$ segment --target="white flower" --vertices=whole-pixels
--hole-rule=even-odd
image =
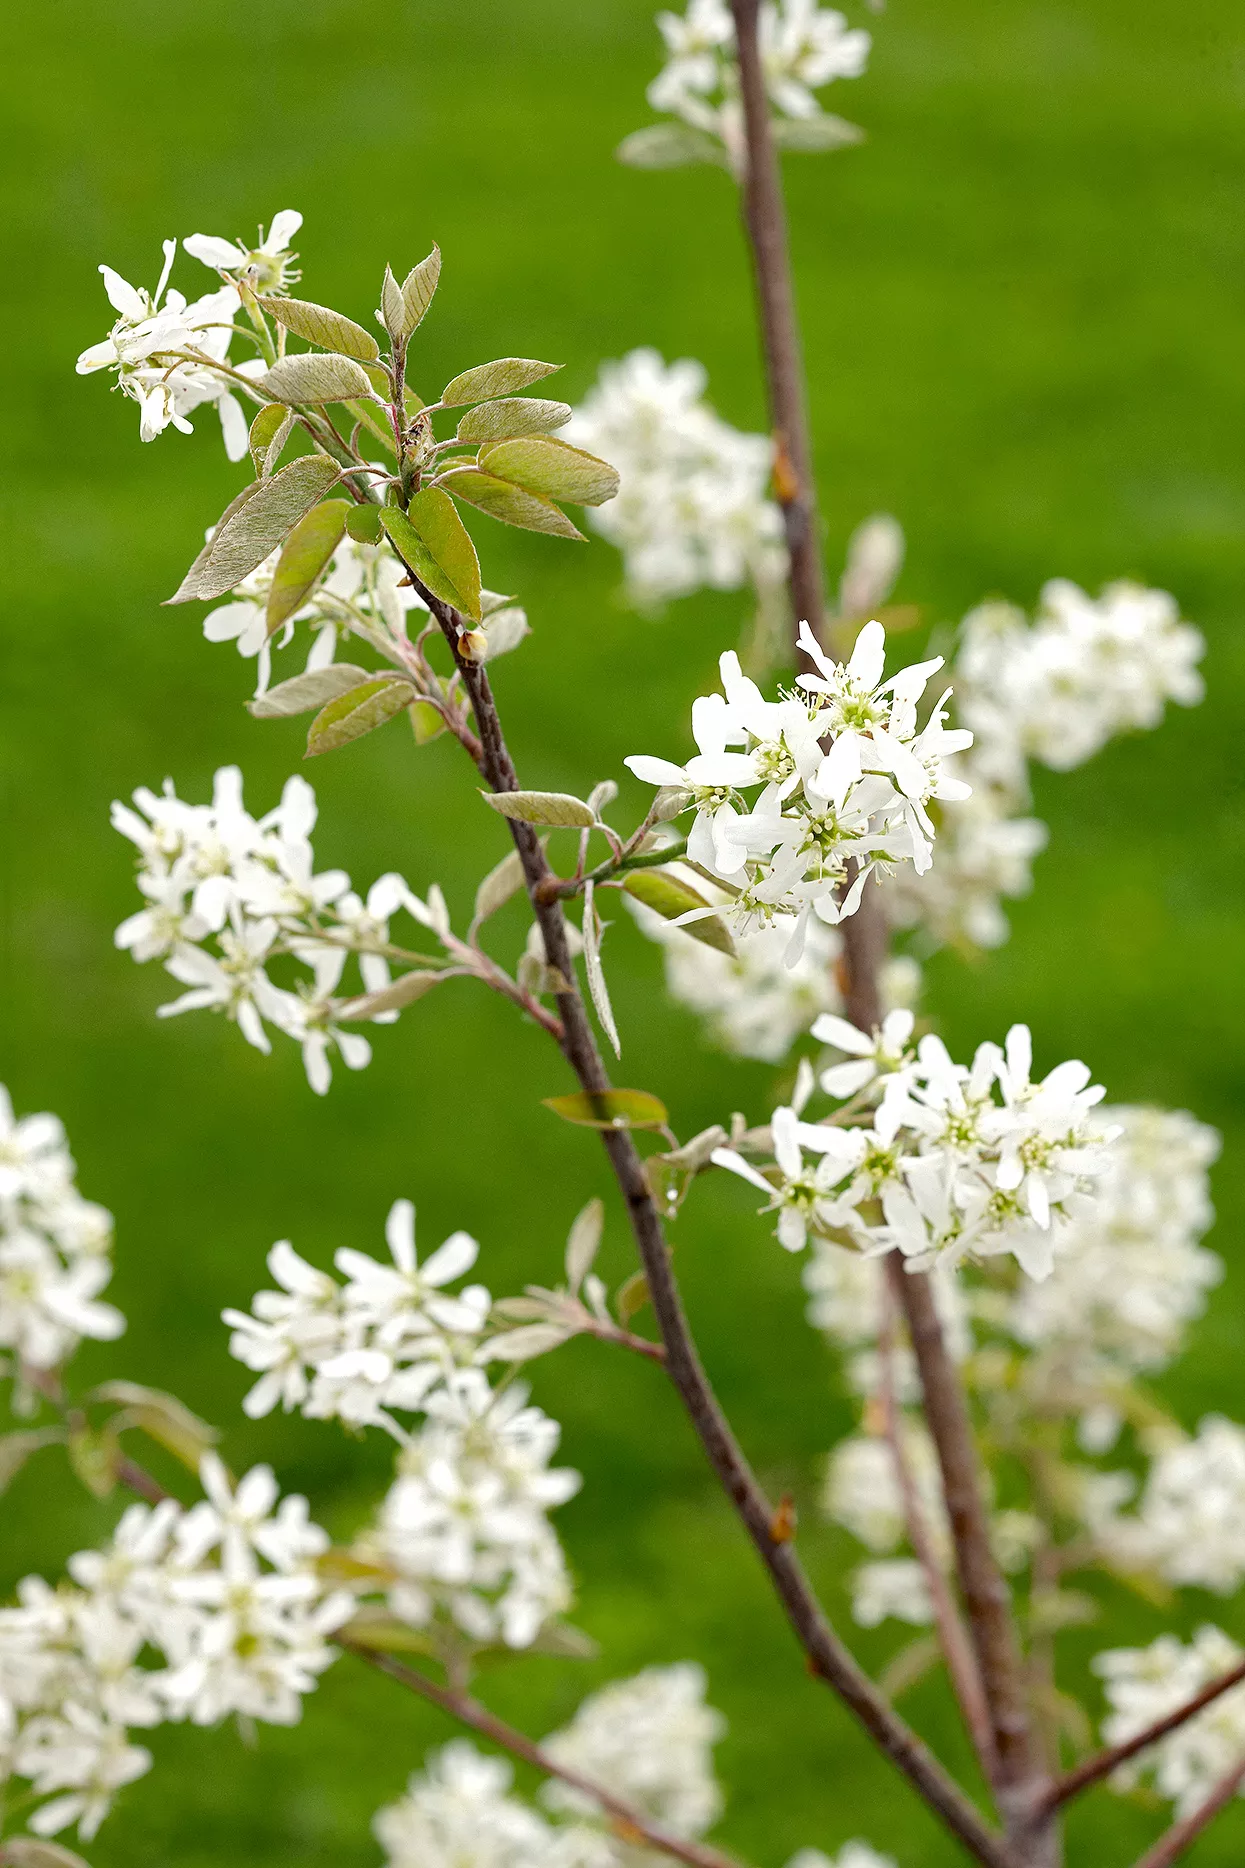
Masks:
[[[863,1136],[857,1131],[830,1128],[800,1122],[793,1108],[777,1108],[771,1122],[776,1165],[781,1177],[777,1184],[767,1180],[734,1149],[715,1149],[712,1159],[770,1195],[770,1205],[762,1211],[778,1211],[777,1238],[787,1251],[800,1251],[805,1246],[810,1230],[847,1224],[849,1211],[848,1196],[842,1185],[860,1165],[866,1151]],[[806,1149],[818,1158],[811,1169],[804,1160]]]
[[[861,1840],[852,1840],[845,1844],[833,1860],[817,1849],[803,1849],[791,1858],[786,1868],[899,1868],[893,1857],[883,1855]]]
[[[1210,1415],[1201,1422],[1196,1436],[1163,1448],[1153,1460],[1135,1517],[1113,1519],[1103,1529],[1105,1547],[1125,1568],[1154,1568],[1168,1581],[1179,1586],[1200,1586],[1228,1596],[1245,1580],[1245,1429],[1222,1416]]]
[[[244,276],[253,290],[260,294],[282,292],[301,276],[292,266],[297,256],[289,251],[290,243],[303,223],[301,212],[287,209],[275,215],[266,237],[262,228],[257,246],[252,248],[214,236],[195,234],[183,240],[184,250],[211,268],[237,277]]]
[[[853,1620],[862,1627],[878,1627],[884,1620],[895,1619],[916,1626],[928,1626],[934,1619],[927,1577],[922,1564],[913,1559],[900,1558],[868,1562],[857,1567],[850,1576]]]
[[[513,1778],[512,1768],[505,1760],[481,1755],[469,1740],[456,1738],[428,1758],[423,1774],[411,1775],[404,1797],[377,1812],[372,1828],[387,1857],[388,1868],[549,1868],[554,1831],[537,1813],[509,1794]]]
[[[906,1516],[892,1449],[886,1438],[854,1435],[842,1440],[829,1457],[821,1503],[826,1515],[849,1530],[871,1550],[878,1554],[893,1551],[905,1536]],[[950,1547],[937,1460],[927,1436],[913,1424],[905,1422],[904,1441],[906,1459],[921,1501],[923,1514],[939,1547]]]
[[[1199,1690],[1240,1662],[1241,1649],[1217,1627],[1203,1626],[1187,1647],[1174,1635],[1163,1635],[1145,1649],[1118,1649],[1098,1654],[1093,1664],[1103,1681],[1110,1712],[1101,1729],[1107,1745],[1121,1744],[1188,1702]],[[1179,1819],[1196,1809],[1245,1752],[1245,1685],[1228,1691],[1115,1773],[1110,1782],[1116,1788],[1126,1789],[1150,1775],[1160,1796],[1172,1800]]]

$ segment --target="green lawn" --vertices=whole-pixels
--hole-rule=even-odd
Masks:
[[[643,121],[658,48],[647,0],[205,1],[195,8],[51,0],[16,12],[6,33],[5,461],[2,1078],[23,1110],[54,1108],[67,1122],[85,1190],[118,1215],[117,1299],[131,1320],[121,1351],[84,1350],[79,1365],[171,1387],[225,1428],[227,1458],[268,1458],[332,1528],[348,1532],[384,1475],[385,1447],[295,1419],[245,1426],[219,1309],[248,1299],[279,1236],[324,1263],[342,1242],[375,1249],[392,1198],[414,1196],[425,1242],[466,1225],[494,1291],[554,1273],[569,1217],[607,1178],[596,1147],[538,1106],[567,1076],[548,1043],[482,994],[455,985],[377,1035],[374,1067],[314,1099],[290,1044],[266,1061],[219,1019],[154,1020],[169,982],[112,950],[111,929],[134,905],[128,849],[107,827],[108,801],[171,772],[184,796],[204,796],[215,765],[239,761],[253,808],[268,808],[302,751],[298,724],[251,721],[245,665],[200,639],[196,615],[159,607],[236,484],[209,412],[198,435],[139,447],[135,409],[72,374],[75,354],[107,329],[97,262],[154,284],[161,236],[245,230],[287,204],[303,208],[304,290],[369,322],[384,261],[403,269],[440,239],[446,272],[412,367],[425,385],[499,353],[565,358],[567,393],[582,394],[602,360],[642,342],[706,360],[719,409],[741,425],[763,424],[750,299],[730,185],[716,172],[638,175],[611,162],[616,141]],[[1210,1407],[1242,1413],[1239,1224],[1245,1200],[1245,900],[1239,754],[1245,564],[1243,147],[1245,21],[1215,0],[892,0],[868,76],[830,99],[870,131],[864,149],[790,163],[790,195],[830,564],[864,513],[895,510],[911,540],[900,595],[947,621],[993,591],[1030,603],[1044,578],[1134,575],[1177,592],[1210,641],[1206,705],[1037,788],[1052,840],[1006,950],[975,969],[944,956],[929,971],[930,1008],[954,1047],[1031,1021],[1041,1061],[1083,1054],[1115,1097],[1189,1107],[1226,1135],[1216,1194],[1229,1277],[1169,1393],[1191,1420]],[[578,1618],[603,1644],[599,1663],[513,1662],[490,1685],[498,1706],[538,1733],[561,1721],[586,1687],[654,1660],[699,1657],[728,1720],[726,1842],[765,1868],[861,1833],[914,1868],[959,1860],[803,1666],[673,1402],[652,1370],[576,1344],[538,1367],[534,1384],[587,1483],[558,1519],[582,1585]],[[364,1868],[378,1859],[367,1820],[449,1728],[397,1689],[344,1661],[330,1672],[296,1732],[158,1732],[156,1771],[132,1789],[89,1852],[94,1863]],[[743,597],[695,597],[648,621],[620,608],[612,550],[531,537],[479,522],[486,581],[525,600],[536,634],[497,677],[521,771],[532,785],[583,790],[633,752],[678,746],[690,701],[739,631]],[[679,1222],[678,1260],[709,1367],[763,1476],[804,1499],[808,1560],[840,1617],[847,1540],[816,1526],[816,1461],[850,1416],[836,1368],[803,1322],[797,1266],[772,1246],[734,1187],[712,1184]],[[505,845],[456,749],[392,730],[317,766],[320,862],[441,882],[457,909]],[[661,1093],[683,1133],[765,1098],[770,1073],[708,1052],[689,1018],[661,1004],[657,951],[620,927],[610,972],[631,1081]],[[0,1503],[0,1582],[59,1565],[112,1522],[45,1456]],[[1075,1818],[1072,1864],[1126,1863],[1154,1832],[1156,1816],[1099,1791]],[[1238,1809],[1188,1858],[1203,1868],[1241,1861],[1245,1820]],[[960,1749],[943,1697],[931,1686],[905,1704],[952,1758]],[[1121,1603],[1111,1632],[1149,1639],[1158,1619]],[[1245,1635],[1245,1613],[1208,1597],[1188,1609]],[[606,1253],[619,1278],[630,1268],[623,1224],[611,1211]],[[897,1643],[883,1632],[858,1641],[871,1667]]]

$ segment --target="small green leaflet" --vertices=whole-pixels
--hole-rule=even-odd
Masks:
[[[379,358],[379,346],[369,332],[342,314],[316,304],[291,298],[260,298],[260,306],[281,325],[325,350],[342,353],[349,357],[368,362]]]
[[[616,158],[628,166],[653,169],[679,167],[702,162],[721,167],[729,166],[724,147],[718,139],[707,132],[679,123],[659,123],[641,129],[626,137],[616,150]]]
[[[456,439],[464,443],[480,443],[534,434],[544,434],[565,424],[572,416],[571,406],[558,401],[529,398],[508,398],[480,404],[470,409],[457,426]]]
[[[469,466],[448,470],[438,476],[437,485],[500,521],[517,527],[582,541],[584,536],[562,510],[551,501],[531,493],[509,482]]]
[[[410,704],[415,697],[415,689],[401,676],[386,677],[367,681],[330,701],[315,718],[309,732],[305,757],[317,756],[334,750],[379,728]]]
[[[584,960],[591,998],[603,1031],[609,1039],[616,1056],[621,1056],[621,1046],[600,954],[602,930],[595,904],[595,884],[590,880],[585,883],[582,931]]]
[[[370,503],[366,505],[351,505],[346,520],[346,529],[350,537],[357,542],[379,544],[383,531],[380,508]]]
[[[124,1380],[104,1383],[93,1392],[93,1399],[118,1405],[123,1410],[107,1423],[107,1431],[114,1437],[129,1427],[137,1427],[175,1456],[192,1472],[197,1474],[203,1455],[220,1437],[217,1431],[198,1417],[173,1395]]]
[[[296,675],[248,701],[246,705],[253,717],[261,719],[288,717],[320,709],[333,699],[375,677],[368,670],[354,665],[333,663],[323,668]]]
[[[473,544],[449,496],[438,487],[426,487],[413,497],[405,515],[396,507],[381,508],[381,520],[398,553],[432,593],[473,621],[481,620],[481,586],[479,564]]]
[[[667,920],[673,920],[686,913],[709,906],[704,897],[670,872],[657,869],[637,869],[627,874],[623,885],[626,892]],[[733,957],[736,950],[729,929],[717,914],[686,924],[681,931],[705,944]]]
[[[406,332],[408,339],[421,322],[429,307],[438,285],[441,268],[440,246],[434,245],[432,251],[409,272],[401,287],[406,317]]]
[[[294,424],[294,414],[279,403],[264,404],[255,416],[249,432],[249,446],[256,473],[265,478],[274,468]]]
[[[532,824],[566,827],[590,828],[597,823],[596,813],[586,802],[570,794],[533,791],[514,791],[497,793],[482,791],[481,795],[489,805],[501,815]]]
[[[564,367],[531,359],[507,358],[477,366],[455,377],[442,392],[440,405],[450,408],[510,395]]]
[[[650,1093],[626,1089],[611,1089],[597,1092],[582,1092],[542,1099],[543,1105],[572,1124],[600,1129],[663,1129],[669,1120],[665,1104]]]
[[[204,546],[169,603],[212,599],[230,591],[282,543],[295,525],[341,477],[338,464],[325,454],[317,453],[297,457],[269,478],[250,482],[226,509],[210,541]]]
[[[259,387],[282,403],[294,404],[335,402],[370,396],[373,390],[372,381],[360,362],[345,355],[307,352],[285,357],[274,364],[260,380]]]
[[[268,598],[266,614],[267,630],[270,636],[302,606],[319,576],[328,564],[344,534],[348,514],[353,510],[351,502],[339,499],[326,501],[312,508],[291,531],[279,559]]]
[[[481,448],[477,461],[482,471],[515,484],[536,495],[595,506],[614,498],[619,488],[618,471],[596,457],[555,438],[532,436],[524,438],[504,440]]]
[[[338,1010],[338,1017],[345,1021],[369,1020],[383,1013],[400,1010],[416,1001],[444,980],[446,974],[436,970],[414,970],[403,975],[386,987],[343,1003]]]

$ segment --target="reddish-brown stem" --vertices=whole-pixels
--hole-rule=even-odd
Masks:
[[[1222,1777],[1204,1802],[1188,1816],[1171,1826],[1151,1849],[1137,1861],[1134,1868],[1170,1868],[1229,1803],[1245,1781],[1245,1758]]]
[[[752,1540],[814,1674],[826,1681],[952,1832],[989,1868],[1018,1868],[1016,1860],[959,1787],[864,1672],[826,1619],[790,1541],[774,1535],[775,1511],[735,1439],[702,1366],[685,1315],[661,1219],[636,1146],[627,1130],[606,1130],[601,1137],[625,1203],[666,1354],[666,1368],[717,1477]],[[555,995],[563,1029],[561,1049],[584,1091],[601,1092],[611,1087],[575,979],[562,905],[542,888],[550,873],[536,829],[518,820],[508,819],[549,964],[568,982],[568,990]],[[460,656],[458,645],[466,620],[431,592],[408,566],[416,587],[443,631],[470,698],[481,745],[479,771],[495,792],[520,789],[485,668]]]
[[[752,259],[775,448],[774,487],[782,510],[789,558],[789,584],[794,620],[807,620],[816,635],[822,631],[825,605],[816,494],[813,476],[800,339],[789,258],[786,214],[758,39],[760,0],[731,0],[736,33],[746,161],[742,179],[744,218]]]
[[[1122,1765],[1191,1719],[1226,1692],[1245,1681],[1245,1659],[1239,1664],[1210,1683],[1183,1705],[1145,1728],[1133,1737],[1092,1757],[1060,1778],[1051,1788],[1046,1801],[1047,1807],[1056,1808],[1110,1774]]]
[[[880,1362],[879,1392],[885,1433],[890,1447],[903,1506],[908,1537],[925,1576],[944,1659],[966,1727],[987,1778],[993,1782],[998,1768],[990,1717],[973,1649],[942,1567],[903,1440],[902,1423],[895,1396],[894,1361],[897,1303],[889,1282],[883,1288],[884,1316],[879,1342]]]
[[[438,1685],[424,1674],[384,1654],[341,1637],[339,1645],[529,1765],[586,1795],[612,1818],[624,1840],[644,1843],[695,1868],[739,1868],[737,1861],[707,1845],[677,1837],[651,1821],[647,1815],[573,1769],[563,1766],[526,1735],[506,1724],[466,1692]]]

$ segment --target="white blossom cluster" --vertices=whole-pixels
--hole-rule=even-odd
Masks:
[[[105,370],[115,373],[117,388],[140,406],[140,439],[149,442],[171,425],[185,433],[191,432],[190,414],[207,403],[217,407],[228,458],[241,461],[248,449],[248,419],[223,370],[243,380],[263,375],[267,366],[262,358],[250,358],[232,366],[229,361],[234,322],[241,310],[240,283],[272,294],[297,279],[288,245],[302,224],[302,214],[286,209],[275,216],[269,231],[252,250],[212,236],[192,235],[181,243],[189,254],[226,278],[225,284],[189,304],[178,290],[166,289],[178,241],[163,241],[164,264],[154,293],[131,285],[110,267],[100,266],[108,299],[118,317],[106,339],[82,352],[76,365],[79,375]]]
[[[611,461],[622,479],[617,496],[590,514],[592,525],[622,552],[628,592],[644,608],[701,588],[734,589],[749,581],[761,586],[778,584],[786,574],[786,554],[780,510],[768,494],[773,452],[769,437],[741,432],[722,420],[705,401],[707,374],[701,363],[686,359],[667,365],[657,351],[646,347],[602,366],[598,379],[563,432],[572,444]]]
[[[986,603],[964,619],[954,669],[957,721],[975,734],[972,750],[953,760],[953,772],[971,784],[972,796],[942,813],[933,864],[922,874],[902,870],[890,883],[890,912],[899,925],[919,925],[935,940],[990,948],[1002,943],[1009,929],[998,899],[1028,892],[1032,858],[1046,845],[1046,827],[1031,816],[1027,762],[1033,759],[1062,772],[1083,764],[1117,734],[1156,727],[1169,700],[1187,706],[1199,703],[1205,689],[1196,668],[1206,646],[1200,632],[1180,618],[1178,604],[1168,593],[1123,581],[1108,585],[1096,600],[1066,579],[1046,583],[1033,625],[1010,603]]]
[[[759,23],[760,50],[767,91],[781,127],[784,119],[803,127],[804,135],[789,138],[799,147],[828,147],[853,136],[837,119],[825,120],[815,92],[837,78],[862,75],[872,42],[867,31],[849,28],[844,15],[813,0],[763,0]],[[657,21],[667,48],[667,65],[648,88],[648,101],[658,111],[669,113],[694,129],[720,140],[731,166],[742,173],[744,146],[733,18],[726,0],[690,0],[685,14],[660,13]]]
[[[0,1351],[12,1352],[20,1382],[22,1369],[45,1371],[61,1366],[83,1338],[114,1340],[126,1327],[120,1311],[99,1299],[111,1277],[112,1217],[104,1208],[83,1198],[75,1185],[75,1168],[60,1120],[48,1113],[16,1118],[8,1091],[0,1084]]]
[[[150,1752],[131,1741],[130,1732],[173,1720],[212,1725],[231,1714],[285,1725],[298,1721],[303,1698],[336,1654],[328,1638],[353,1612],[353,1596],[326,1588],[315,1569],[329,1538],[308,1519],[306,1500],[292,1494],[281,1499],[270,1468],[256,1466],[235,1489],[219,1459],[209,1452],[200,1467],[205,1498],[187,1510],[171,1500],[130,1506],[104,1550],[82,1552],[69,1560],[70,1582],[54,1589],[35,1576],[21,1583],[16,1606],[0,1609],[0,1788],[11,1778],[26,1779],[39,1806],[28,1820],[36,1835],[51,1836],[75,1824],[84,1840],[95,1835],[117,1791],[150,1768]]]
[[[785,953],[788,965],[799,959],[811,912],[832,926],[857,909],[865,882],[877,866],[908,862],[919,870],[929,866],[935,830],[927,808],[933,799],[967,796],[967,788],[945,775],[942,760],[971,742],[966,731],[947,731],[942,701],[918,732],[917,703],[941,659],[916,664],[883,682],[885,633],[872,621],[862,630],[846,665],[829,660],[804,625],[800,642],[819,672],[798,677],[796,690],[768,702],[731,651],[719,660],[724,693],[700,697],[692,707],[692,730],[698,751],[683,767],[661,758],[634,755],[624,762],[642,781],[685,795],[696,816],[687,844],[689,860],[708,870],[732,895],[723,917],[742,934],[792,915],[795,927]],[[683,922],[718,911],[703,908],[678,919]]]
[[[1101,1728],[1107,1745],[1121,1744],[1184,1705],[1203,1688],[1241,1662],[1242,1650],[1216,1626],[1203,1626],[1186,1646],[1173,1634],[1164,1634],[1146,1648],[1109,1650],[1098,1655],[1093,1666],[1102,1679],[1110,1711]],[[1116,1771],[1110,1781],[1116,1789],[1127,1789],[1149,1778],[1160,1796],[1173,1801],[1178,1818],[1189,1814],[1200,1805],[1245,1752],[1245,1685],[1234,1687]]]
[[[801,1849],[787,1864],[787,1868],[899,1868],[894,1858],[882,1854],[863,1841],[858,1839],[847,1842],[832,1860],[818,1849]]]
[[[403,1799],[379,1811],[373,1826],[393,1868],[642,1868],[662,1858],[613,1834],[593,1800],[554,1777],[542,1784],[540,1798],[553,1821],[511,1793],[513,1772],[505,1761],[481,1755],[468,1740],[455,1740],[430,1757],[423,1771],[412,1776]],[[680,1839],[698,1839],[718,1817],[722,1801],[712,1770],[712,1747],[725,1728],[721,1716],[704,1703],[705,1679],[699,1666],[688,1662],[647,1669],[632,1679],[611,1683],[582,1703],[570,1725],[543,1741],[542,1750],[559,1765],[580,1773]]]
[[[912,1013],[889,1013],[880,1032],[869,1038],[832,1014],[822,1015],[813,1032],[849,1055],[821,1074],[820,1088],[838,1099],[881,1096],[868,1124],[807,1123],[794,1105],[777,1109],[771,1121],[774,1161],[766,1175],[732,1148],[715,1150],[713,1159],[766,1192],[780,1243],[795,1252],[818,1232],[875,1255],[898,1250],[914,1269],[1010,1253],[1031,1278],[1049,1277],[1062,1236],[1083,1194],[1105,1169],[1114,1132],[1093,1117],[1103,1093],[1083,1063],[1069,1060],[1035,1083],[1031,1079],[1032,1045],[1027,1027],[1013,1026],[1003,1049],[991,1042],[978,1047],[971,1068],[955,1064],[939,1039],[928,1034],[911,1050]]]
[[[348,1068],[361,1069],[371,1060],[371,1046],[362,1034],[341,1029],[336,994],[349,958],[357,957],[363,992],[378,992],[389,984],[390,919],[401,909],[440,940],[450,930],[443,900],[435,885],[425,902],[396,874],[386,874],[361,898],[342,869],[315,873],[310,835],[318,813],[313,787],[298,777],[287,780],[279,806],[257,820],[244,809],[240,770],[225,766],[216,772],[211,805],[194,805],[179,800],[169,780],[160,795],[142,787],[133,794],[138,810],[114,803],[111,821],[139,850],[137,883],[146,905],[117,928],[115,941],[141,962],[157,959],[188,991],[159,1009],[161,1017],[203,1007],[226,1013],[253,1047],[270,1052],[269,1024],[300,1042],[309,1082],[322,1095],[331,1082],[330,1051],[335,1048]],[[293,991],[274,982],[267,968],[282,959],[308,969]],[[374,1022],[390,1021],[398,1014],[382,1010]]]
[[[556,1423],[529,1402],[520,1382],[492,1388],[480,1364],[490,1359],[490,1292],[475,1283],[454,1294],[445,1289],[473,1266],[479,1247],[465,1232],[454,1233],[421,1266],[416,1257],[413,1206],[401,1200],[391,1210],[386,1229],[392,1265],[347,1247],[335,1255],[344,1284],[306,1263],[286,1241],[274,1247],[267,1262],[280,1290],[259,1292],[249,1313],[227,1309],[231,1353],[261,1376],[243,1406],[255,1418],[281,1404],[310,1418],[337,1418],[355,1430],[374,1424],[388,1431],[401,1447],[395,1480],[359,1550],[386,1584],[392,1611],[414,1627],[456,1630],[473,1642],[524,1647],[570,1603],[571,1589],[563,1555],[547,1514],[579,1490],[579,1474],[550,1466],[561,1433]],[[421,1414],[422,1423],[409,1430],[396,1416]]]
[[[1195,1435],[1161,1446],[1152,1460],[1135,1514],[1105,1516],[1098,1528],[1099,1540],[1107,1556],[1125,1571],[1152,1571],[1179,1587],[1197,1586],[1228,1596],[1245,1582],[1245,1428],[1221,1416],[1206,1416]]]

